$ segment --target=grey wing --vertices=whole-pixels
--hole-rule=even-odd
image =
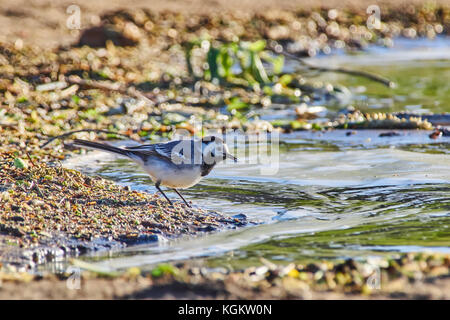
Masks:
[[[191,148],[191,141],[187,140],[176,140],[171,142],[153,144],[143,145],[131,147],[127,147],[126,149],[136,153],[138,155],[147,156],[151,156],[151,155],[163,158],[172,162],[177,163],[186,162],[187,158],[184,156],[185,152],[184,151],[186,147]]]

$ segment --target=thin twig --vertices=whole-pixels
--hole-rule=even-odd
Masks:
[[[33,167],[37,167],[36,166],[31,157],[27,151],[25,151],[26,154],[29,160]]]
[[[128,95],[138,99],[144,100],[147,103],[152,105],[156,103],[153,99],[155,97],[143,93],[132,86],[125,88],[121,85],[117,83],[110,84],[110,83],[96,81],[83,79],[77,76],[73,76],[65,77],[65,81],[71,84],[76,84],[86,88],[97,89],[108,91],[115,91],[125,95]]]
[[[339,67],[334,68],[330,67],[317,66],[312,64],[308,62],[303,59],[296,56],[283,50],[283,51],[279,52],[273,49],[272,51],[277,54],[281,54],[290,59],[297,61],[308,68],[312,70],[316,70],[320,72],[335,72],[364,77],[371,80],[381,83],[393,89],[396,85],[394,82],[384,77],[371,73],[363,71],[350,69]]]
[[[93,132],[100,133],[113,134],[119,136],[125,137],[129,139],[136,140],[126,135],[115,132],[105,130],[97,129],[81,129],[83,130],[79,130],[67,132],[61,135],[50,138],[49,140],[42,145],[41,144],[40,148],[44,148],[47,145],[53,141],[57,139],[64,138],[73,134],[81,132]]]
[[[14,124],[0,123],[0,127],[6,127],[12,129],[16,129],[17,126]]]

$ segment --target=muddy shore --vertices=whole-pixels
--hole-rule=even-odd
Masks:
[[[182,236],[187,236],[216,231],[220,229],[245,225],[247,221],[222,215],[217,213],[189,207],[178,201],[172,206],[160,195],[135,192],[98,177],[89,177],[75,171],[66,169],[60,166],[50,167],[35,160],[30,162],[30,168],[19,168],[14,165],[15,158],[3,152],[0,165],[2,172],[0,183],[2,190],[0,204],[2,212],[0,219],[1,261],[7,267],[16,267],[20,270],[31,268],[36,264],[43,263],[67,256],[75,256],[94,250],[106,250],[123,246],[155,242]]]

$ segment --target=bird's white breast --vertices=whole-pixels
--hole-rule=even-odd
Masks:
[[[198,183],[202,179],[201,173],[201,169],[199,165],[185,166],[176,166],[160,160],[156,158],[157,159],[149,159],[145,164],[141,164],[143,168],[149,175],[154,182],[160,181],[161,185],[172,188],[177,188],[181,189],[188,188]]]

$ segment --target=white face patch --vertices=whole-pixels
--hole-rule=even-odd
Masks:
[[[193,142],[193,143],[189,140],[183,140],[176,144],[171,151],[171,161],[175,164],[193,164],[198,165],[204,163],[210,165],[216,164],[224,160],[224,156],[228,151],[227,147],[219,138],[219,140],[204,142],[198,140]]]

